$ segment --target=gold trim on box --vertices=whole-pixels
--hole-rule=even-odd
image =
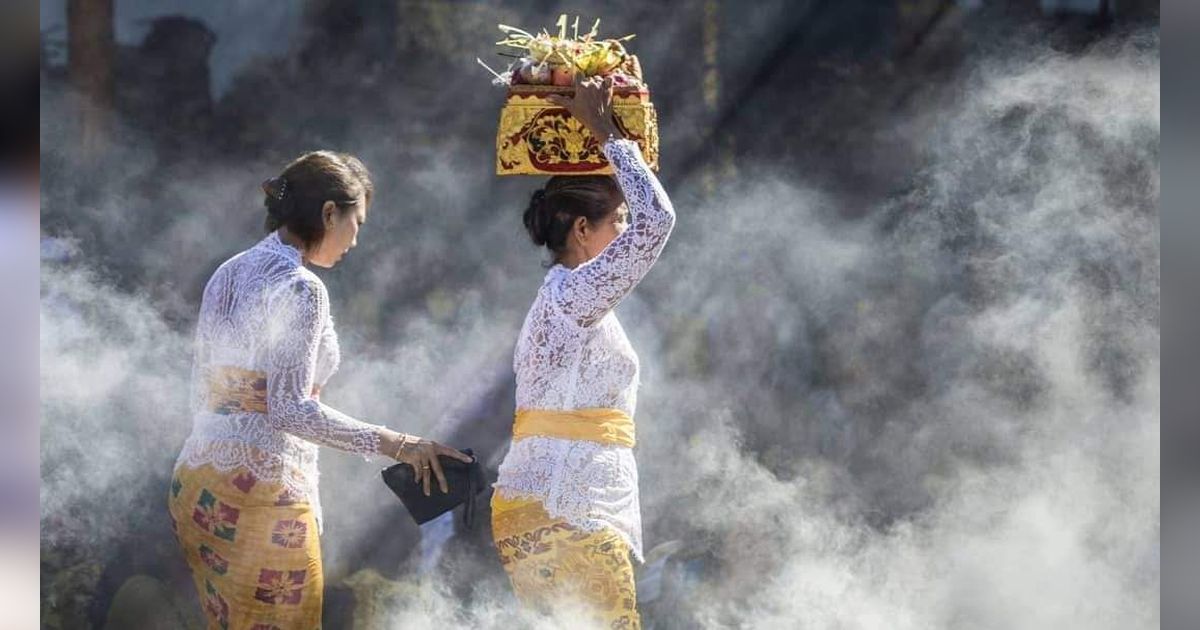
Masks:
[[[599,143],[582,124],[567,112],[544,98],[546,94],[572,94],[572,88],[553,86],[523,86],[511,86],[501,114],[497,136],[496,171],[498,175],[579,175],[612,174],[612,169],[603,154]],[[656,112],[645,89],[614,89],[613,106],[615,121],[625,137],[637,142],[647,163],[654,171],[658,169],[659,143]]]

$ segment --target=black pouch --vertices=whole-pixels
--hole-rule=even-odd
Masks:
[[[384,482],[401,501],[417,524],[423,524],[465,503],[463,518],[464,525],[469,529],[473,528],[477,494],[487,487],[482,467],[476,458],[469,464],[442,454],[439,460],[450,491],[446,493],[441,492],[435,477],[431,479],[431,493],[429,497],[424,494],[422,485],[415,483],[415,472],[411,464],[397,463],[383,470],[381,474]],[[472,449],[460,449],[463,453],[474,457]]]

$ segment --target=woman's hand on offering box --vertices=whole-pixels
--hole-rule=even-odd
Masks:
[[[577,73],[574,83],[575,92],[574,97],[549,93],[545,98],[556,105],[565,109],[575,118],[580,121],[601,144],[612,138],[619,138],[623,137],[613,118],[612,100],[613,94],[613,81],[611,77],[594,77],[582,78]]]

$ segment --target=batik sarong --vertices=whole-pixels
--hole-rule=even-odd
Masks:
[[[613,628],[640,628],[633,568],[628,542],[611,527],[589,532],[564,520],[550,517],[538,499],[507,497],[498,489],[492,500],[493,537],[501,562],[511,581],[517,596],[523,605],[550,613],[583,610],[594,627]],[[631,447],[635,444],[632,418],[620,411],[606,408],[568,411],[540,410],[519,410],[514,425],[514,440],[536,435],[567,439],[588,440]]]
[[[297,502],[281,485],[260,482],[246,469],[223,472],[208,465],[197,469],[182,467],[176,470],[168,497],[174,532],[189,564],[210,630],[282,630],[319,628],[321,624],[323,581],[319,540],[313,511],[307,503]]]
[[[613,628],[640,628],[640,619],[636,609],[636,593],[633,567],[627,542],[611,528],[589,533],[563,520],[549,518],[540,501],[529,499],[508,499],[497,493],[492,499],[493,537],[502,564],[512,583],[515,593],[524,606],[549,613],[582,610],[591,617],[592,627]]]
[[[259,479],[244,466],[226,472],[207,464],[197,468],[178,466],[173,474],[168,500],[173,529],[189,565],[210,630],[310,630],[321,627],[323,576],[317,524],[312,506],[279,483]],[[265,375],[227,368],[210,381],[214,413],[228,413],[232,410],[265,412]]]

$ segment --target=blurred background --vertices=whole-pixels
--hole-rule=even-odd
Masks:
[[[479,451],[493,472],[507,445],[513,409],[512,345],[542,276],[544,257],[525,237],[519,215],[540,179],[494,176],[495,125],[503,96],[474,58],[498,67],[496,24],[550,28],[560,13],[600,19],[602,36],[631,34],[660,116],[661,178],[679,213],[678,227],[658,267],[618,311],[643,362],[638,451],[648,558],[639,575],[639,599],[648,628],[743,627],[884,628],[1033,627],[1158,628],[1159,3],[1143,0],[964,0],[603,2],[420,0],[189,3],[163,0],[53,0],[41,3],[41,616],[47,628],[201,628],[199,605],[168,525],[164,501],[172,463],[191,426],[186,413],[189,337],[205,281],[219,263],[262,237],[261,182],[302,151],[326,147],[359,154],[374,173],[378,193],[358,249],[325,278],[342,338],[343,367],[322,398],[355,416]],[[417,529],[379,480],[375,464],[329,451],[322,454],[327,628],[556,625],[515,613],[485,523],[469,532],[449,517]]]
[[[6,401],[0,413],[0,431],[6,437],[0,441],[0,590],[6,608],[5,622],[13,627],[36,627],[38,610],[36,573],[38,565],[38,382],[37,369],[39,348],[36,331],[38,327],[38,196],[39,145],[38,126],[39,40],[37,6],[32,2],[9,2],[0,7],[0,284],[7,288],[7,294],[0,302],[0,342],[9,357],[0,367],[0,399]],[[9,596],[15,604],[8,607]]]

